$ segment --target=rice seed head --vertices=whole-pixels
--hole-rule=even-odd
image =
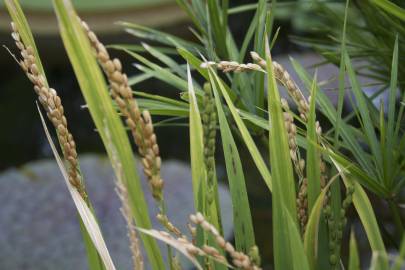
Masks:
[[[205,84],[204,89],[203,104],[204,110],[202,114],[203,133],[204,153],[204,161],[207,171],[208,187],[207,200],[210,205],[214,200],[214,189],[215,167],[215,148],[216,134],[217,118],[214,98],[212,94],[211,89],[209,84]]]
[[[40,103],[45,110],[47,115],[57,132],[58,139],[62,148],[64,158],[68,164],[68,181],[74,186],[85,201],[88,202],[87,194],[81,178],[75,142],[72,135],[69,131],[62,103],[60,98],[57,94],[56,90],[47,86],[45,76],[41,74],[36,63],[36,57],[33,48],[24,44],[20,37],[19,31],[16,24],[12,21],[11,26],[13,32],[11,35],[14,40],[17,47],[21,53],[22,59],[18,61],[21,67],[34,86],[34,90],[38,96],[38,99]]]
[[[304,178],[300,186],[297,199],[297,205],[298,219],[300,223],[301,229],[302,234],[304,234],[306,229],[306,226],[308,218],[308,208],[307,189],[307,185],[308,183],[307,178]]]
[[[253,260],[247,255],[240,251],[236,251],[234,247],[231,243],[226,241],[218,232],[214,225],[210,224],[200,212],[195,213],[197,214],[190,215],[190,221],[196,225],[201,227],[204,231],[212,235],[215,240],[217,245],[226,252],[228,253],[231,258],[234,265],[235,266],[245,270],[258,270],[262,268],[255,264]],[[212,256],[215,257],[216,252],[220,253],[214,248],[203,248],[204,251],[209,254],[212,252]]]
[[[83,20],[82,27],[86,31],[89,41],[96,53],[96,56],[110,84],[111,95],[117,104],[121,113],[125,119],[125,121],[130,129],[139,153],[142,157],[142,163],[144,167],[144,172],[147,177],[152,194],[156,201],[162,202],[163,198],[163,192],[164,182],[161,176],[160,170],[161,166],[161,159],[159,155],[159,148],[154,131],[152,120],[149,111],[145,110],[141,112],[136,101],[133,96],[132,90],[128,83],[128,79],[126,74],[122,72],[122,64],[118,58],[111,59],[105,46],[100,42],[95,34]]]
[[[264,72],[264,70],[259,65],[252,63],[242,64],[244,63],[239,63],[235,61],[221,61],[217,63],[212,61],[207,61],[209,62],[204,62],[199,66],[202,68],[216,67],[219,70],[223,71],[224,73],[233,72],[238,73],[255,71]]]
[[[181,233],[180,229],[173,225],[172,223],[167,216],[168,215],[164,215],[160,213],[157,215],[157,219],[167,230],[175,235],[179,238],[185,238],[185,236]]]
[[[300,113],[300,116],[305,123],[308,120],[309,104],[302,92],[299,88],[286,69],[276,61],[273,61],[272,64],[274,72],[275,77],[280,83],[284,85],[288,93],[297,105],[298,109]],[[250,54],[252,58],[261,68],[265,70],[267,68],[267,64],[265,60],[261,58],[257,52],[252,51]]]
[[[342,207],[340,211],[339,217],[335,217],[334,213],[331,209],[330,205],[326,205],[324,212],[325,218],[328,225],[329,235],[330,235],[329,240],[329,244],[330,254],[329,261],[332,266],[336,265],[340,259],[340,251],[343,233],[344,228],[347,222],[346,213],[348,208],[352,202],[352,195],[355,189],[350,185],[346,190],[345,198],[342,203]]]

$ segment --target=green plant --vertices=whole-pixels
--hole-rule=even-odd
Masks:
[[[345,37],[346,43],[345,48],[352,59],[358,62],[355,72],[359,75],[371,78],[374,83],[381,87],[380,93],[373,93],[377,96],[389,86],[391,77],[392,49],[398,37],[398,43],[399,51],[403,51],[405,47],[405,6],[403,2],[399,1],[378,1],[369,0],[365,1],[350,1],[350,5],[348,5],[348,14]],[[294,39],[299,43],[310,46],[324,56],[327,61],[334,64],[339,65],[341,56],[341,49],[342,31],[345,15],[345,7],[344,3],[334,3],[330,1],[315,3],[311,10],[313,17],[315,13],[315,19],[311,20],[311,27],[308,29],[311,37],[295,37]],[[403,93],[405,81],[404,83],[405,66],[403,60],[404,56],[399,55],[398,68],[398,86]]]
[[[106,48],[84,22],[77,16],[70,1],[53,0],[63,41],[91,115],[103,142],[115,172],[117,185],[129,231],[135,269],[143,268],[144,261],[148,261],[152,269],[182,269],[177,254],[183,254],[199,269],[227,269],[231,267],[242,269],[261,269],[261,253],[256,244],[248,192],[246,187],[247,173],[239,153],[239,145],[244,144],[269,190],[268,196],[272,198],[273,232],[273,264],[275,269],[339,269],[344,260],[340,255],[347,218],[347,209],[353,204],[366,233],[373,255],[370,266],[376,269],[390,269],[388,255],[381,231],[365,188],[389,202],[399,231],[403,230],[400,213],[394,199],[403,184],[403,149],[405,141],[401,123],[403,116],[403,105],[396,115],[395,99],[397,88],[399,50],[398,39],[393,48],[391,75],[389,113],[386,121],[382,107],[378,113],[361,90],[346,47],[346,27],[344,23],[341,50],[339,82],[343,86],[345,72],[349,75],[358,109],[354,112],[362,126],[357,129],[341,118],[341,107],[334,108],[321,89],[316,76],[312,77],[293,59],[294,68],[306,86],[309,97],[299,88],[286,70],[271,58],[271,50],[278,32],[270,39],[275,7],[262,0],[258,2],[257,9],[241,47],[237,46],[228,27],[228,15],[246,10],[246,6],[229,11],[227,1],[177,0],[178,4],[187,12],[195,26],[193,32],[202,43],[195,43],[145,27],[122,23],[129,33],[160,43],[163,48],[144,44],[142,51],[159,60],[164,67],[149,60],[131,45],[117,45],[112,47],[127,51],[138,63],[137,67],[144,73],[128,79],[118,59],[111,59]],[[161,157],[150,114],[157,114],[185,120],[190,132],[190,149],[194,202],[197,214],[190,216],[190,236],[179,230],[166,214],[163,183],[160,175]],[[31,32],[17,0],[7,0],[6,4],[14,22],[13,36],[23,56],[21,66],[33,82],[41,103],[55,127],[69,172],[75,163],[71,160],[73,144],[66,130],[66,120],[61,116],[60,102],[53,90],[38,84],[38,76],[45,77]],[[50,142],[82,221],[83,235],[87,245],[90,269],[115,269],[101,235],[89,198],[82,196],[82,186],[71,180],[44,124]],[[215,155],[217,130],[219,131],[233,206],[233,217],[235,246],[223,238],[218,197]],[[165,226],[165,232],[151,229],[150,219],[135,167],[135,161],[120,115],[124,119],[134,139],[159,212],[157,219]],[[182,98],[178,100],[131,90],[131,84],[150,78],[159,79],[175,87]],[[359,269],[359,257],[355,238],[352,234],[350,244],[349,269]],[[299,112],[289,108],[291,104],[280,98],[279,86],[284,87]],[[333,124],[332,130],[322,130],[317,109]],[[167,243],[168,261],[164,261],[155,239]],[[147,260],[140,256],[138,238],[133,222],[140,233],[147,256]],[[403,243],[392,269],[400,267],[405,251]],[[254,50],[250,55],[255,63],[243,64],[250,43]],[[188,65],[177,63],[169,55],[177,53],[184,58]],[[368,145],[370,150],[363,148],[362,144]]]

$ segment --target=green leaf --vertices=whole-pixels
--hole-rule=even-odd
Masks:
[[[341,122],[340,127],[340,134],[342,137],[346,147],[354,156],[356,160],[367,173],[367,179],[374,181],[374,183],[368,182],[369,186],[374,186],[373,191],[380,194],[384,188],[377,182],[375,172],[375,168],[369,156],[363,149],[358,140],[358,135],[354,133],[355,129],[352,129],[349,125],[344,122]],[[335,123],[338,121],[334,107],[330,100],[325,94],[324,92],[317,88],[317,103],[319,107],[322,112],[328,119],[331,123]],[[293,59],[291,59],[292,64],[295,70],[308,89],[312,88],[311,87],[311,81],[308,74],[304,68],[298,62]]]
[[[313,206],[314,206],[316,199],[320,193],[321,187],[320,178],[321,180],[321,174],[320,170],[321,158],[317,145],[318,139],[316,129],[316,115],[315,111],[316,101],[316,93],[317,95],[315,84],[316,86],[316,74],[315,74],[311,89],[311,98],[309,115],[307,125],[307,138],[308,142],[307,149],[307,157],[306,168],[308,184],[308,212],[311,212]]]
[[[172,116],[188,116],[189,112],[188,108],[183,108],[179,106],[168,104],[164,102],[148,99],[144,99],[138,98],[137,101],[140,108],[144,108],[149,110],[151,114],[155,115]]]
[[[138,64],[136,64],[136,67],[147,73],[148,73],[155,75],[153,76],[169,84],[182,91],[187,91],[187,81],[174,74],[170,71],[159,66],[159,65],[155,64],[148,60],[144,57],[137,53],[130,51],[126,49],[121,49],[124,51],[135,58],[137,60],[145,65],[149,67],[150,68],[146,68],[142,69],[142,67]]]
[[[318,195],[310,213],[307,224],[306,229],[304,236],[304,246],[306,255],[311,269],[316,269],[318,257],[318,253],[319,249],[318,249],[320,226],[320,220],[324,203],[325,197],[330,187],[337,177],[337,176],[331,179],[319,195]]]
[[[125,129],[117,113],[114,109],[103,75],[94,56],[87,37],[84,32],[76,13],[73,8],[72,4],[67,0],[53,0],[54,6],[58,19],[61,36],[81,89],[96,127],[106,148],[109,157],[111,161],[116,160],[121,163],[123,170],[123,179],[128,188],[131,207],[137,226],[148,229],[151,227],[151,222],[147,211],[148,207],[145,200],[140,181],[139,176],[136,170],[135,161]],[[143,243],[151,265],[152,269],[164,269],[164,264],[161,254],[156,242],[153,238],[146,236],[142,236]],[[116,151],[116,157],[110,146],[112,141]],[[118,175],[122,172],[115,172]]]
[[[86,251],[89,269],[92,270],[105,270],[104,265],[96,249],[95,248],[93,243],[81,218],[79,216],[80,229],[83,239],[84,244]]]
[[[291,216],[287,209],[284,206],[284,214],[286,217],[286,225],[289,237],[291,250],[290,251],[293,269],[296,270],[310,270],[310,269],[302,241],[301,240],[301,236],[296,225],[294,220]]]
[[[128,33],[133,35],[139,38],[146,39],[151,41],[156,42],[173,47],[184,47],[188,49],[193,51],[198,50],[200,51],[204,49],[197,44],[177,37],[173,35],[140,25],[126,22],[117,23],[124,27]]]
[[[354,187],[353,199],[353,203],[359,216],[366,233],[369,242],[372,250],[379,258],[378,269],[388,269],[388,264],[387,255],[384,243],[378,225],[376,217],[369,199],[366,193],[360,184],[355,181],[350,174],[347,174],[347,170],[343,168],[332,157],[332,159],[342,178],[346,187],[350,186]]]
[[[163,53],[151,46],[145,43],[142,44],[146,51],[147,51],[153,56],[160,61],[166,65],[172,70],[182,77],[185,78],[187,77],[186,71],[177,63],[172,59]]]
[[[188,75],[189,107],[190,105],[189,114],[189,123],[190,145],[190,154],[192,178],[195,210],[205,214],[204,208],[205,203],[201,199],[201,198],[205,199],[205,195],[200,197],[200,194],[205,194],[205,191],[199,189],[204,189],[206,185],[206,170],[205,168],[203,150],[204,152],[203,136],[203,132],[201,119],[196,97],[195,92],[193,85],[190,71],[189,66],[187,69]]]
[[[206,199],[208,191],[207,172],[204,160],[203,128],[194,88],[193,85],[189,66],[187,66],[187,72],[188,76],[190,113],[189,118],[190,142],[191,167],[193,188],[194,202],[196,210],[202,213],[208,218],[209,222],[215,226],[220,231],[222,230],[220,222],[219,207],[217,189],[216,187],[217,183],[214,183],[214,202],[209,204]],[[210,235],[206,235],[203,230],[197,230],[197,244],[200,245],[205,244],[206,240],[211,246],[217,246],[216,242]],[[219,269],[224,269],[223,265],[215,263],[215,266]]]
[[[375,160],[374,164],[375,168],[374,170],[377,171],[377,175],[381,175],[380,169],[382,168],[382,158],[381,151],[370,115],[370,112],[367,106],[367,99],[361,88],[356,75],[353,68],[348,54],[345,51],[345,63],[352,87],[352,90],[356,99],[357,108],[361,116],[361,121],[364,126],[363,131],[366,136],[368,145],[370,145],[371,151]]]
[[[370,190],[382,197],[386,197],[390,194],[389,193],[383,186],[379,185],[376,179],[370,177],[367,172],[360,168],[355,164],[351,161],[339,154],[334,152],[333,151],[329,149],[329,151],[325,150],[322,150],[325,152],[329,154],[331,158],[332,158],[338,163],[342,166],[345,167],[348,172],[354,177],[355,177],[356,181],[360,183]]]
[[[222,57],[227,58],[228,56],[226,42],[226,32],[227,28],[222,22],[225,18],[220,17],[222,14],[220,10],[219,1],[215,0],[207,0],[208,12],[206,13],[209,17],[209,21],[211,24],[211,28],[215,41],[217,51],[218,49],[218,54]]]
[[[246,253],[248,253],[253,246],[255,246],[255,239],[252,220],[244,175],[242,165],[236,144],[234,140],[224,112],[222,106],[216,84],[212,84],[212,88],[214,93],[221,135],[222,144],[226,165],[227,174],[232,201],[233,209],[233,219],[234,229],[236,248]],[[211,81],[214,81],[212,77]]]
[[[178,51],[181,56],[193,67],[207,80],[209,80],[208,71],[206,68],[201,68],[202,61],[196,57],[190,52],[183,48],[178,48]],[[224,83],[223,82],[223,86],[226,90],[232,101],[235,101],[239,99],[239,103],[237,105],[241,108],[245,109],[245,106],[240,102],[242,102],[237,96],[234,91],[233,91]],[[223,81],[220,79],[219,79],[219,80]]]
[[[360,260],[358,252],[357,242],[355,237],[354,230],[352,230],[350,235],[349,252],[349,257],[348,270],[360,270]]]
[[[392,59],[391,74],[391,78],[389,92],[388,113],[388,117],[386,139],[386,146],[381,148],[384,152],[384,179],[386,179],[387,188],[390,189],[392,188],[393,184],[394,160],[393,154],[394,152],[394,147],[396,147],[397,139],[395,132],[395,111],[397,90],[398,68],[398,35],[396,38]],[[381,137],[381,142],[385,141],[385,137]]]
[[[339,92],[338,97],[338,102],[336,114],[336,118],[334,142],[335,147],[338,147],[338,142],[340,130],[340,123],[342,120],[342,116],[343,106],[345,91],[345,64],[344,57],[346,50],[346,38],[347,18],[349,6],[349,0],[346,0],[345,12],[344,19],[342,34],[342,38],[340,50],[341,50],[341,56],[339,68],[338,83]]]
[[[378,6],[382,9],[386,11],[388,13],[395,16],[403,21],[405,21],[405,9],[402,8],[398,6],[392,2],[388,0],[371,0],[372,3]]]
[[[273,180],[272,206],[274,261],[275,269],[292,269],[291,261],[283,259],[294,255],[288,251],[291,251],[290,240],[290,236],[285,225],[287,218],[283,208],[286,207],[288,213],[293,219],[293,226],[298,227],[296,211],[296,202],[295,184],[288,144],[283,112],[281,107],[280,98],[273,69],[271,57],[267,41],[266,44],[267,80],[268,100],[268,104],[270,131],[269,137],[270,157],[270,161]]]
[[[232,101],[223,83],[218,76],[218,75],[213,72],[210,67],[210,71],[212,75],[214,82],[211,81],[211,85],[213,82],[217,84],[221,93],[224,98],[234,120],[238,128],[242,138],[259,171],[261,175],[268,187],[271,192],[272,188],[272,181],[270,173],[258,149],[245,124],[239,114],[239,110],[235,106]]]

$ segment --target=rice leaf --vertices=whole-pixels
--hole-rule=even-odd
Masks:
[[[346,187],[350,185],[354,187],[353,199],[353,203],[359,216],[366,233],[369,242],[373,253],[378,254],[379,259],[379,269],[388,269],[388,264],[387,255],[384,243],[378,225],[377,220],[370,202],[365,191],[359,183],[357,183],[356,178],[353,179],[351,175],[347,173],[347,169],[344,168],[337,162],[332,158],[334,164],[343,180]]]
[[[312,269],[309,266],[307,258],[305,252],[303,244],[301,240],[301,236],[296,225],[294,220],[291,216],[287,209],[287,208],[284,207],[284,213],[286,217],[286,226],[288,231],[290,243],[291,251],[290,250],[292,265],[292,269],[297,270],[308,270]]]
[[[393,154],[395,145],[397,141],[394,131],[395,127],[395,111],[397,90],[398,70],[398,35],[396,38],[392,59],[391,74],[391,78],[389,91],[388,112],[387,130],[386,137],[386,145],[382,148],[384,152],[384,178],[386,181],[387,188],[391,188],[393,184],[393,174],[394,170],[393,165],[395,164]],[[382,135],[381,141],[385,141],[385,139]]]
[[[352,88],[356,101],[357,107],[361,117],[361,121],[364,126],[363,131],[366,136],[368,144],[370,145],[371,151],[375,160],[374,164],[375,168],[374,170],[377,170],[377,175],[381,176],[382,158],[381,151],[370,115],[370,112],[367,106],[367,99],[361,88],[356,75],[352,66],[352,64],[348,54],[345,51],[345,62],[347,70],[350,80]]]
[[[349,257],[348,270],[360,270],[360,260],[358,250],[357,241],[355,237],[354,230],[352,230],[350,235],[349,252]]]
[[[157,101],[170,105],[180,108],[184,108],[188,109],[188,104],[184,102],[176,100],[176,99],[169,98],[162,96],[158,95],[150,94],[146,92],[138,91],[134,91],[133,93],[138,96],[144,97],[149,99]]]
[[[212,27],[211,27],[215,41],[215,43],[217,46],[218,53],[221,57],[226,58],[228,57],[226,42],[225,37],[226,39],[227,35],[226,30],[227,30],[226,26],[222,22],[225,18],[220,17],[221,13],[220,6],[217,0],[207,0],[208,12],[206,13],[209,17],[209,21],[212,25]]]
[[[308,120],[307,125],[307,138],[308,142],[307,149],[307,157],[306,168],[308,184],[307,195],[308,193],[308,212],[311,212],[316,200],[320,193],[321,187],[320,179],[321,179],[320,165],[321,161],[321,157],[317,146],[316,146],[318,139],[316,129],[316,116],[315,112],[317,88],[315,87],[316,83],[316,74],[315,74],[311,89],[311,95],[310,108]]]
[[[173,47],[184,47],[192,51],[201,51],[204,49],[200,45],[177,37],[151,28],[136,24],[132,23],[124,22],[118,22],[119,25],[123,26],[128,33],[137,37],[155,42],[159,42],[159,43]]]
[[[194,203],[196,211],[203,213],[205,216],[209,217],[209,221],[220,231],[222,230],[220,222],[219,207],[216,184],[214,182],[214,202],[209,204],[206,199],[208,190],[207,176],[207,172],[204,160],[203,128],[194,88],[193,85],[189,66],[187,66],[189,94],[189,103],[190,107],[189,112],[190,149],[192,179],[193,187]],[[202,245],[207,241],[211,245],[216,246],[215,239],[207,235],[201,230],[197,230],[197,244]],[[216,267],[223,269],[222,265],[215,263]]]
[[[205,202],[200,199],[205,200],[205,196],[201,196],[198,194],[205,194],[205,191],[199,189],[205,189],[206,185],[206,167],[205,169],[203,150],[204,152],[203,136],[203,132],[201,119],[196,97],[194,88],[189,67],[187,67],[188,76],[189,106],[190,106],[189,113],[189,121],[190,143],[190,154],[192,178],[193,187],[194,203],[196,211],[203,213],[205,213]]]
[[[359,167],[351,161],[341,155],[329,149],[327,150],[321,150],[329,154],[331,158],[332,158],[338,163],[342,166],[346,168],[346,171],[350,172],[350,173],[356,180],[358,182],[363,185],[370,190],[382,197],[386,197],[389,193],[387,189],[380,185],[378,183],[375,179],[370,177],[366,171]]]
[[[387,0],[371,0],[372,3],[378,6],[382,9],[386,11],[388,13],[395,16],[403,21],[405,21],[405,9],[404,9],[399,6],[395,4],[391,1]]]
[[[336,118],[334,142],[335,147],[336,147],[338,142],[340,130],[340,123],[342,120],[342,116],[343,106],[345,91],[345,66],[344,57],[346,50],[346,38],[347,18],[349,6],[349,0],[346,0],[345,11],[343,26],[342,34],[341,49],[341,56],[339,68],[338,81],[338,86],[339,90],[338,97],[338,101],[336,114]]]
[[[178,51],[181,56],[196,70],[207,80],[209,80],[208,71],[206,68],[201,68],[202,61],[196,57],[190,52],[183,48],[178,48]],[[238,104],[239,108],[246,109],[246,107],[238,97],[235,92],[230,89],[224,82],[223,85],[226,90],[232,101],[238,101],[237,106]],[[222,81],[220,78],[218,79]]]
[[[51,147],[53,153],[71,196],[85,228],[87,232],[99,254],[107,270],[115,270],[115,267],[105,243],[100,229],[96,220],[92,212],[87,205],[87,204],[74,186],[70,183],[68,175],[62,160],[59,155],[53,142],[46,125],[45,121],[38,105],[37,107],[46,136]]]
[[[183,78],[186,78],[187,76],[186,71],[177,63],[172,59],[163,53],[151,46],[145,43],[142,43],[143,46],[147,52],[148,52],[157,59],[163,63],[167,66],[172,70],[174,71]]]
[[[245,179],[241,161],[236,144],[234,140],[224,112],[222,106],[217,88],[215,84],[212,87],[214,93],[222,142],[223,151],[226,164],[227,176],[232,200],[233,210],[233,219],[234,229],[236,248],[246,253],[248,253],[253,246],[255,246],[255,239],[251,214],[247,192]],[[211,81],[215,81],[212,78]]]
[[[122,49],[123,51],[127,53],[138,61],[149,67],[150,69],[154,71],[154,75],[159,79],[169,84],[182,91],[187,91],[187,81],[174,74],[170,71],[161,67],[158,65],[153,63],[144,57],[137,53],[130,51],[126,49]],[[138,66],[138,64],[135,65]]]
[[[319,195],[318,195],[310,213],[307,224],[306,229],[304,236],[304,246],[306,255],[311,269],[316,269],[318,258],[318,253],[319,249],[318,247],[320,227],[320,221],[322,213],[322,209],[324,204],[325,196],[333,182],[338,178],[335,175],[328,183]]]
[[[347,123],[341,121],[340,128],[340,134],[342,137],[346,146],[351,152],[354,156],[356,160],[361,166],[364,170],[368,172],[369,178],[376,178],[375,170],[371,160],[369,156],[363,149],[358,140],[358,136],[353,131]],[[338,121],[336,116],[336,112],[333,105],[330,100],[325,94],[324,92],[317,88],[317,103],[321,111],[328,119],[331,123],[335,123]],[[300,78],[304,83],[308,89],[311,89],[312,82],[309,75],[305,69],[298,62],[291,58],[292,65]],[[382,187],[378,185],[378,180],[374,183],[368,183],[371,185],[377,186],[381,191]]]
[[[266,42],[267,81],[268,99],[268,104],[270,131],[269,137],[270,159],[273,181],[272,206],[274,261],[275,269],[292,269],[292,262],[283,258],[292,256],[290,242],[290,236],[285,224],[287,221],[287,212],[293,219],[293,226],[298,227],[296,209],[295,185],[291,160],[289,153],[288,138],[285,126],[284,117],[281,106],[280,99],[275,77],[268,43]],[[284,206],[288,210],[284,213]]]
[[[236,108],[229,95],[223,83],[218,76],[218,75],[212,72],[212,77],[214,81],[211,81],[211,84],[216,83],[220,91],[219,91],[224,98],[234,120],[239,130],[245,144],[254,162],[266,184],[270,191],[272,191],[272,180],[270,172],[262,156],[249,132],[249,131],[239,114],[239,109]]]

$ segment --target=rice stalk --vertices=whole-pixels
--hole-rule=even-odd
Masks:
[[[57,132],[58,139],[60,143],[64,157],[64,158],[68,165],[68,179],[72,186],[76,188],[83,200],[88,203],[88,198],[84,184],[81,176],[76,148],[76,144],[73,137],[68,128],[67,120],[64,113],[64,109],[60,98],[55,89],[49,87],[44,74],[40,72],[36,63],[40,60],[35,58],[34,49],[30,46],[25,46],[20,37],[19,31],[15,23],[11,22],[12,32],[12,37],[21,54],[22,59],[18,60],[14,55],[14,57],[29,79],[33,83],[35,92],[38,96],[39,101],[46,112],[48,119],[50,120]]]
[[[159,203],[161,212],[157,217],[160,222],[171,232],[178,233],[178,231],[168,219],[165,214],[165,207],[163,201],[163,195],[162,191],[164,184],[160,171],[162,163],[157,142],[157,138],[155,134],[151,117],[148,110],[141,111],[133,95],[133,91],[129,85],[127,75],[122,70],[122,66],[120,60],[116,58],[111,59],[104,45],[100,42],[95,34],[83,20],[82,25],[86,32],[92,46],[95,50],[97,58],[110,83],[111,91],[111,95],[117,104],[121,112],[124,116],[133,136],[135,144],[138,146],[138,151],[142,158],[142,163],[144,172],[147,177],[154,199]]]
[[[122,64],[118,58],[111,59],[104,45],[100,42],[95,34],[83,20],[81,25],[85,30],[92,46],[95,50],[97,59],[100,64],[110,83],[111,91],[111,95],[117,104],[129,127],[134,138],[135,143],[138,147],[138,151],[141,156],[145,175],[146,175],[154,198],[157,202],[161,203],[163,198],[162,191],[164,183],[160,175],[161,161],[156,136],[154,132],[150,113],[145,109],[142,113],[135,99],[134,99],[132,90],[128,83],[128,79],[126,74],[122,72]]]

